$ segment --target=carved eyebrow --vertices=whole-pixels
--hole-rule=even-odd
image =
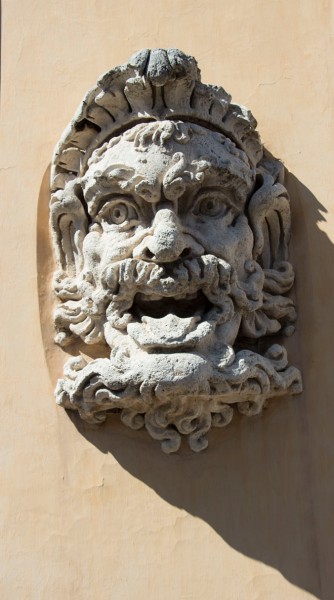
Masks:
[[[135,192],[145,200],[150,202],[154,201],[153,197],[157,194],[153,193],[158,185],[160,193],[160,184],[156,181],[148,181],[147,177],[137,172],[134,168],[125,166],[122,165],[112,169],[107,175],[98,175],[98,184],[103,188],[111,188],[115,187],[123,192]]]
[[[98,181],[99,185],[103,188],[115,188],[123,193],[135,192],[139,196],[145,201],[150,203],[159,201],[160,193],[160,183],[156,181],[148,181],[146,176],[139,173],[133,168],[122,166],[118,166],[112,169],[108,174],[99,176]]]
[[[239,174],[241,173],[231,170],[231,165],[223,165],[213,166],[206,171],[206,188],[215,188],[220,191],[225,191],[226,193],[231,195],[231,201],[233,201],[237,208],[243,207],[249,197],[249,194],[253,191],[255,182],[255,174],[252,170]],[[207,180],[211,178],[211,183]]]
[[[98,178],[99,184],[103,187],[110,187],[117,183],[121,188],[129,185],[135,177],[135,168],[129,167],[122,165],[114,165],[112,169],[108,174],[104,175],[99,175],[98,171],[94,174]]]
[[[84,186],[84,193],[90,215],[95,215],[102,201],[106,198],[106,195],[117,194],[129,194],[134,193],[139,182],[143,180],[143,176],[137,173],[134,168],[122,164],[120,165],[113,165],[111,169],[107,174],[103,174],[101,171],[97,170],[93,173],[93,180],[92,185],[89,185],[89,178],[86,179],[86,186]]]

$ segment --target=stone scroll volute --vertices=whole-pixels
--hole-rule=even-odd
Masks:
[[[134,429],[145,427],[166,453],[178,451],[182,436],[187,436],[191,449],[198,452],[206,447],[209,428],[227,426],[236,410],[244,415],[258,414],[269,398],[298,393],[302,390],[300,371],[289,364],[281,339],[293,333],[296,314],[291,292],[295,274],[287,256],[290,233],[290,209],[288,193],[284,186],[282,165],[263,148],[250,110],[231,102],[231,98],[221,87],[202,84],[196,60],[179,50],[141,50],[125,64],[107,72],[87,94],[57,146],[52,160],[50,218],[57,267],[52,284],[58,301],[54,316],[57,344],[71,351],[56,389],[57,404],[75,410],[89,423],[103,423],[110,412],[118,412],[123,423]],[[86,348],[95,349],[90,360]]]

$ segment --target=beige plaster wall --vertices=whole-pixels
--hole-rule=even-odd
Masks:
[[[332,365],[334,228],[332,189],[333,149],[333,3],[326,0],[138,0],[4,0],[2,14],[1,217],[0,221],[1,305],[1,522],[0,597],[5,600],[142,600],[299,600],[313,597],[330,600],[334,597],[333,546],[334,532],[334,446],[333,369]],[[100,73],[124,61],[141,47],[178,47],[198,58],[205,81],[220,84],[255,112],[264,143],[289,168],[289,187],[292,197],[294,234],[292,252],[297,270],[296,292],[299,311],[298,334],[289,342],[292,361],[303,369],[305,392],[302,397],[274,402],[261,418],[235,420],[228,429],[211,433],[209,450],[199,456],[186,451],[167,457],[144,432],[135,433],[114,421],[98,431],[89,429],[54,405],[52,374],[57,362],[43,324],[44,344],[40,327],[37,262],[41,282],[47,281],[49,269],[46,234],[47,171],[53,147],[84,94]],[[39,260],[36,249],[37,213],[40,198]]]

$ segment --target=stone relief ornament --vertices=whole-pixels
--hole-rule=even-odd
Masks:
[[[300,371],[288,365],[286,349],[279,343],[280,337],[293,334],[296,315],[293,299],[288,295],[294,283],[294,271],[288,259],[290,212],[288,193],[283,184],[283,166],[263,148],[250,110],[234,103],[222,87],[202,84],[196,60],[175,49],[141,50],[126,63],[104,74],[93,89],[88,92],[56,148],[52,162],[50,214],[57,268],[53,284],[58,303],[54,316],[57,343],[71,353],[56,389],[57,402],[66,409],[77,409],[82,419],[90,423],[102,423],[110,413],[118,412],[123,423],[134,429],[145,427],[152,437],[160,441],[164,452],[177,452],[183,435],[188,437],[190,448],[197,452],[206,448],[209,428],[227,426],[236,410],[245,415],[259,414],[268,399],[302,391]]]

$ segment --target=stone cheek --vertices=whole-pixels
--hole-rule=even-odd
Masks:
[[[296,316],[293,301],[288,295],[295,276],[287,255],[290,230],[290,212],[287,192],[277,178],[277,160],[267,157],[264,162],[254,119],[250,119],[239,144],[237,131],[248,112],[235,125],[228,104],[229,98],[225,93],[225,125],[217,124],[214,132],[210,111],[203,116],[203,105],[187,109],[179,95],[180,76],[175,80],[172,69],[164,80],[165,92],[164,108],[157,107],[163,96],[159,86],[153,105],[140,83],[132,113],[140,107],[146,116],[142,123],[132,123],[133,113],[118,116],[126,132],[108,137],[107,126],[99,146],[83,137],[81,152],[87,154],[78,171],[74,169],[61,179],[58,173],[61,155],[63,165],[69,149],[68,132],[58,147],[54,160],[53,181],[62,181],[52,198],[50,207],[54,244],[59,266],[54,278],[54,290],[60,300],[55,313],[56,341],[64,347],[69,343],[79,356],[69,358],[64,368],[64,378],[57,382],[56,401],[65,408],[78,410],[82,418],[92,423],[102,423],[111,411],[119,411],[123,422],[134,429],[144,426],[153,438],[160,440],[165,452],[178,451],[182,435],[187,436],[192,449],[198,452],[207,446],[207,433],[212,426],[224,426],[231,421],[235,409],[246,416],[259,413],[268,398],[301,391],[301,378],[298,369],[288,365],[286,350],[278,343],[262,343],[266,335],[291,334]],[[184,55],[184,78],[197,85],[193,59]],[[202,102],[213,101],[213,88],[201,85]],[[88,360],[79,355],[82,345],[93,348],[94,359]],[[169,109],[173,112],[173,120],[167,119]]]

